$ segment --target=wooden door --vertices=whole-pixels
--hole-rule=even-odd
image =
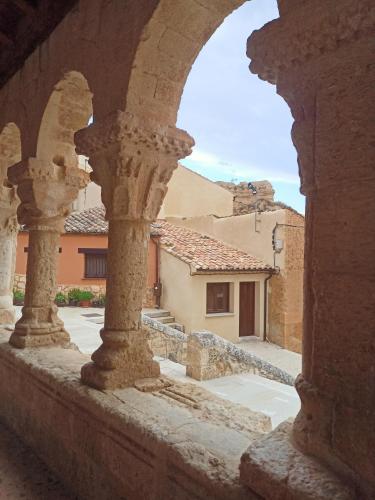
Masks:
[[[240,296],[239,319],[239,336],[250,336],[255,335],[255,282],[240,282]]]

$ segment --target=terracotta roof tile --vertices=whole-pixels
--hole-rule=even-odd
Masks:
[[[100,206],[71,214],[65,221],[65,232],[68,233],[102,234],[108,234],[108,221],[105,220],[105,211],[104,207]]]
[[[72,234],[108,234],[108,222],[105,218],[105,210],[103,206],[91,208],[80,212],[76,212],[67,217],[65,224],[65,232]],[[158,236],[159,232],[155,226],[152,223],[150,233],[153,236]]]
[[[191,265],[193,272],[211,272],[215,271],[226,272],[230,271],[259,272],[263,272],[272,271],[272,267],[253,256],[210,237],[183,227],[179,227],[164,221],[158,221],[156,225],[160,228],[161,234],[161,242],[163,249],[183,261]]]

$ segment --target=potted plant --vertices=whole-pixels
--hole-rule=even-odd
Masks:
[[[80,299],[81,290],[77,288],[75,288],[68,291],[68,302],[70,306],[78,306]]]
[[[24,305],[24,292],[20,291],[22,290],[14,289],[13,292],[13,304],[16,305]]]
[[[93,298],[93,294],[91,291],[81,290],[79,296],[79,306],[82,307],[90,307],[91,305],[91,299]]]
[[[58,292],[55,297],[55,299],[54,301],[57,306],[62,307],[66,306],[67,304],[67,298],[62,292]]]

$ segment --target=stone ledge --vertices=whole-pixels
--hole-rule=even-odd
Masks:
[[[294,447],[291,440],[292,420],[288,420],[279,425],[276,429],[258,441],[253,442],[241,459],[241,479],[266,500],[358,500],[359,498],[353,489],[344,483],[329,469],[325,467],[312,457],[305,455]]]
[[[0,334],[0,417],[19,435],[24,439],[78,497],[100,500],[123,498],[128,500],[151,499],[175,500],[180,499],[246,499],[259,498],[240,483],[238,466],[241,456],[250,443],[270,429],[269,418],[216,397],[201,388],[172,381],[172,385],[156,393],[141,392],[134,388],[112,391],[98,391],[82,385],[80,381],[80,368],[89,358],[75,350],[52,347],[35,349],[14,349],[7,343],[8,334]]]
[[[198,380],[205,380],[238,373],[254,373],[260,375],[265,378],[283,383],[287,385],[294,386],[295,379],[290,374],[253,354],[240,348],[229,341],[209,331],[203,330],[194,332],[188,336],[187,353],[187,375]]]

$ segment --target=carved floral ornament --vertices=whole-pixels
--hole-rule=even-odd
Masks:
[[[142,153],[146,151],[153,153],[159,153],[173,157],[176,161],[189,155],[194,144],[194,140],[185,131],[172,127],[160,126],[159,124],[149,121],[145,123],[130,113],[118,111],[107,116],[103,121],[95,122],[87,128],[76,132],[75,136],[76,150],[77,154],[85,155],[91,157],[110,148],[111,146],[122,143],[126,146],[129,145],[138,149]]]
[[[76,150],[78,154],[88,155],[93,171],[91,175],[92,180],[102,187],[102,200],[106,208],[106,218],[121,220],[140,220],[151,221],[156,218],[167,191],[167,184],[177,166],[177,161],[191,153],[194,141],[186,132],[173,127],[163,127],[153,122],[142,123],[134,116],[125,112],[117,111],[102,121],[91,125],[75,134]]]
[[[20,223],[25,224],[30,229],[51,230],[62,231],[65,217],[69,214],[71,203],[76,199],[79,190],[85,187],[89,181],[89,174],[78,168],[61,166],[34,158],[30,158],[14,165],[8,169],[8,177],[12,184],[17,186],[17,193],[21,202],[18,208],[18,216]]]
[[[250,69],[262,79],[275,84],[279,72],[300,66],[312,59],[329,52],[336,50],[339,46],[372,34],[375,27],[375,5],[373,0],[362,0],[358,2],[343,0],[336,2],[326,2],[326,0],[314,0],[314,2],[306,2],[300,8],[296,8],[286,15],[269,23],[264,27],[252,34],[248,41],[248,56],[251,60]]]
[[[35,158],[30,158],[14,165],[8,169],[8,177],[13,185],[19,185],[24,182],[31,181],[37,181],[63,184],[81,189],[85,187],[89,181],[89,175],[83,170],[78,168],[58,165],[39,160]]]
[[[16,215],[17,207],[19,203],[18,198],[15,193],[15,189],[4,186],[0,186],[0,233],[10,234],[11,233],[16,233],[18,230],[18,225]]]

